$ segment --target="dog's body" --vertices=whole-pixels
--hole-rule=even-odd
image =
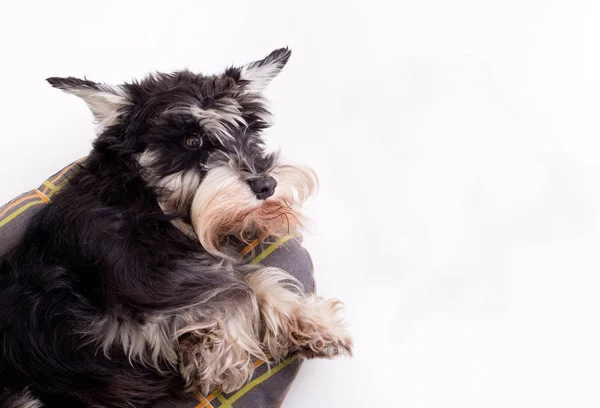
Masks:
[[[311,357],[330,357],[351,352],[351,341],[338,314],[339,302],[304,296],[296,281],[279,269],[243,265],[235,255],[238,242],[294,230],[301,220],[298,206],[314,189],[313,173],[303,168],[280,164],[277,156],[266,153],[259,134],[268,124],[268,114],[260,92],[285,64],[291,52],[281,48],[260,61],[207,77],[186,72],[152,76],[139,83],[111,86],[85,80],[50,78],[50,84],[85,99],[99,123],[99,134],[91,154],[61,194],[34,219],[23,242],[0,263],[0,407],[143,407],[162,397],[188,391],[208,392],[217,387],[229,392],[241,387],[253,372],[252,359],[280,359],[290,354]]]

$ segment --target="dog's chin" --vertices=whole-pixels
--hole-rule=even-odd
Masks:
[[[315,190],[317,181],[315,173],[309,168],[290,165],[280,165],[271,174],[277,181],[278,185],[273,196],[265,200],[258,200],[245,181],[240,178],[237,172],[226,166],[213,168],[206,175],[195,194],[191,208],[191,219],[194,230],[202,246],[210,253],[218,257],[232,258],[233,254],[228,252],[227,244],[233,236],[245,242],[269,236],[278,237],[297,232],[305,226],[306,220],[301,212],[302,204]]]

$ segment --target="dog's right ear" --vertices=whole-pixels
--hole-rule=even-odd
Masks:
[[[247,85],[247,89],[252,92],[262,92],[272,80],[276,76],[280,73],[283,68],[287,63],[291,55],[291,51],[287,48],[281,48],[275,50],[263,59],[246,64],[240,68],[240,80],[244,81]]]
[[[123,87],[118,85],[110,85],[97,83],[86,79],[80,79],[72,77],[63,78],[55,77],[51,77],[46,80],[54,87],[62,90],[70,94],[76,95],[84,100],[92,112],[98,124],[103,128],[117,123],[121,115],[122,107],[132,104],[131,96],[127,90]]]

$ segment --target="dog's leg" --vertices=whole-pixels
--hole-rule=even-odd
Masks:
[[[288,355],[298,355],[305,358],[331,358],[338,355],[351,355],[352,349],[352,340],[350,334],[346,331],[344,322],[339,313],[342,307],[341,301],[333,300],[328,300],[312,295],[304,295],[299,283],[287,273],[277,268],[263,268],[250,274],[247,278],[256,294],[259,305],[261,317],[261,344],[265,352],[269,353],[273,359],[279,360]]]
[[[178,331],[179,345],[179,362],[180,372],[186,382],[186,392],[200,391],[206,395],[212,391],[219,389],[227,393],[232,392],[242,387],[252,375],[254,370],[253,360],[266,358],[257,341],[259,321],[256,300],[253,299],[236,308],[224,303],[221,308],[212,311],[213,318],[210,323],[198,323],[198,321],[211,321],[205,317],[196,320],[194,324],[187,326]],[[234,303],[234,298],[229,301]],[[203,315],[208,315],[204,310]]]
[[[8,389],[4,389],[0,388],[0,408],[41,408],[43,403],[38,399],[27,389],[20,392],[13,392]]]

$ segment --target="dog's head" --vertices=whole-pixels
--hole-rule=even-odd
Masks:
[[[48,78],[51,85],[82,98],[89,106],[97,121],[99,137],[95,143],[96,149],[114,152],[136,164],[145,182],[155,191],[159,203],[165,212],[181,214],[175,223],[181,229],[191,226],[204,248],[215,255],[225,256],[222,246],[227,237],[236,236],[245,241],[267,235],[279,236],[296,230],[303,222],[298,206],[314,191],[316,180],[314,173],[308,168],[280,163],[277,154],[267,152],[260,133],[269,126],[270,116],[262,91],[287,63],[291,53],[288,49],[277,49],[263,59],[238,67],[227,68],[222,74],[207,76],[186,71],[153,74],[141,81],[119,85],[109,85],[73,78]]]

